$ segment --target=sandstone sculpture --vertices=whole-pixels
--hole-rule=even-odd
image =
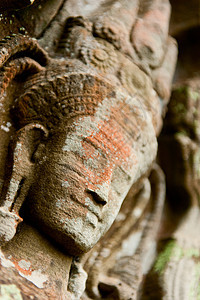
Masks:
[[[159,167],[154,164],[157,152],[157,137],[160,132],[170,94],[170,88],[175,66],[177,51],[176,43],[168,34],[170,6],[168,1],[154,1],[148,2],[123,0],[98,4],[82,11],[81,17],[78,5],[65,0],[55,18],[49,15],[48,26],[41,22],[42,34],[32,28],[32,34],[37,40],[29,36],[28,32],[9,34],[2,39],[0,46],[1,85],[0,100],[2,121],[1,130],[1,173],[2,187],[0,213],[0,235],[3,284],[12,284],[21,295],[30,299],[41,287],[39,299],[113,299],[136,299],[142,279],[154,261],[157,236],[164,202],[164,177]],[[26,25],[28,15],[32,8],[27,8],[26,12],[21,11],[16,14],[16,20]],[[138,247],[131,246],[131,238],[138,229],[139,236]],[[123,249],[122,241],[126,241],[130,250],[128,255]],[[133,268],[127,272],[129,263]],[[71,4],[73,14],[69,14]],[[9,15],[4,18],[15,18]]]

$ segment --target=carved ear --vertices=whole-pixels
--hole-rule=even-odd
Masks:
[[[22,221],[18,214],[20,208],[23,202],[30,185],[31,179],[31,173],[33,172],[34,162],[33,158],[37,153],[36,149],[39,144],[39,138],[47,134],[46,130],[40,125],[32,124],[26,126],[17,133],[17,138],[14,146],[12,167],[8,169],[10,173],[5,178],[0,203],[0,245],[5,242],[10,240],[14,235],[16,231],[17,224]],[[34,74],[44,70],[51,60],[48,55],[39,45],[35,39],[19,34],[13,34],[0,41],[0,102],[2,109],[0,113],[0,117],[5,123],[10,121],[10,108],[13,104],[12,102],[14,97],[9,97],[6,92],[10,83],[14,80],[16,76],[23,74]],[[0,137],[0,164],[6,155],[8,138]]]
[[[19,211],[23,203],[31,184],[33,176],[35,164],[40,155],[42,142],[47,138],[48,132],[46,128],[39,124],[28,124],[20,130],[17,133],[16,141],[15,141],[13,149],[13,159],[12,170],[11,175],[8,183],[8,180],[5,181],[5,186],[3,189],[2,197],[3,202],[0,208],[0,224],[5,224],[0,226],[0,243],[8,241],[15,235],[17,224],[23,220],[19,215]]]
[[[16,128],[14,128],[14,123],[12,122],[11,109],[14,105],[15,93],[15,88],[9,89],[9,86],[16,77],[20,75],[25,74],[21,77],[24,81],[28,76],[44,71],[46,66],[50,63],[51,60],[48,55],[39,45],[36,40],[27,36],[20,34],[11,34],[0,41],[0,107],[1,105],[0,114],[0,123],[5,125],[9,122],[11,126],[11,130],[5,131],[5,126],[0,126],[0,165],[4,166],[5,160],[6,155],[7,157],[8,145],[11,136]],[[3,168],[0,168],[0,180],[4,181],[3,179],[8,177],[4,176]]]

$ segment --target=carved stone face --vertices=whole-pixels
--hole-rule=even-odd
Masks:
[[[142,107],[142,98],[131,97],[122,90],[112,87],[113,91],[109,95],[93,99],[89,98],[93,113],[85,113],[87,104],[83,98],[80,104],[75,94],[73,98],[75,102],[74,110],[80,111],[75,105],[83,105],[82,113],[76,114],[73,118],[63,119],[57,127],[52,130],[35,172],[35,181],[29,191],[26,203],[27,214],[34,224],[47,234],[73,255],[90,250],[112,224],[118,213],[121,205],[130,188],[149,168],[156,155],[157,144],[150,114]]]

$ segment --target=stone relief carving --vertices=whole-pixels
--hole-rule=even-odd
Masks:
[[[162,126],[162,117],[165,113],[169,97],[172,78],[174,71],[177,53],[176,43],[168,34],[170,6],[168,1],[157,2],[127,1],[104,2],[88,11],[83,9],[81,17],[78,6],[74,4],[74,16],[69,14],[71,0],[63,3],[55,18],[49,19],[49,24],[37,40],[29,36],[28,32],[12,34],[3,38],[0,45],[1,84],[0,99],[2,121],[1,130],[1,173],[2,187],[0,213],[1,224],[0,233],[2,268],[1,272],[5,279],[5,283],[10,283],[10,278],[22,295],[30,298],[40,288],[40,299],[136,299],[144,275],[149,271],[155,258],[159,226],[165,197],[164,193],[165,187],[163,173],[155,163],[157,151],[157,138]],[[22,12],[17,15],[18,20],[26,23],[26,17],[21,17]],[[28,282],[32,282],[38,288],[32,287]]]
[[[174,87],[169,105],[164,128],[163,133],[160,139],[159,159],[166,176],[167,191],[169,199],[167,205],[164,230],[162,240],[160,241],[159,252],[154,264],[147,276],[143,288],[141,299],[153,299],[156,297],[163,299],[180,299],[184,296],[187,299],[198,299],[199,295],[199,236],[198,232],[199,216],[199,126],[199,113],[198,109],[199,105],[199,77],[193,77],[184,82],[178,84]],[[169,154],[169,148],[173,152],[173,156]],[[169,162],[166,164],[165,158]]]

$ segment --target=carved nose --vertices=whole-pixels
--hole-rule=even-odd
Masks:
[[[99,193],[96,191],[90,190],[92,189],[87,189],[87,193],[91,195],[93,199],[96,203],[104,205],[107,204],[108,200],[108,198],[104,195],[100,193]]]

